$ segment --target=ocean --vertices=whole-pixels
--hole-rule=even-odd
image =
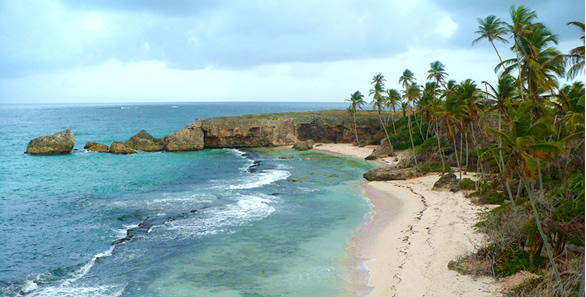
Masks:
[[[82,147],[89,141],[110,144],[114,141],[125,141],[143,129],[159,138],[181,129],[200,118],[266,113],[347,109],[347,103],[158,103],[143,104],[0,105],[0,296],[340,296],[349,294],[348,266],[351,256],[347,250],[353,231],[363,223],[371,212],[370,204],[362,195],[359,185],[363,173],[374,166],[366,161],[315,152],[298,152],[280,149],[213,149],[194,152],[156,153],[139,152],[133,155],[117,155],[88,152]],[[23,154],[29,141],[39,136],[49,135],[71,128],[76,136],[75,150],[72,154],[53,156],[34,156]],[[299,178],[302,182],[291,182],[290,178]]]

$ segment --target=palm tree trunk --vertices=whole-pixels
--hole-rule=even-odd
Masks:
[[[356,144],[359,145],[360,145],[357,134],[357,130],[356,117],[356,111],[354,111],[353,121],[354,123],[354,128],[356,140]]]
[[[393,126],[393,130],[395,135],[397,134],[395,124],[395,106],[393,106],[392,122]]]
[[[530,195],[529,193],[529,198],[533,214],[536,221],[537,228],[544,243],[548,257],[557,280],[561,296],[563,295],[563,288],[561,280],[557,266],[550,247],[544,232],[543,231],[539,217],[538,212],[535,205],[534,196],[534,191],[529,189]],[[541,173],[541,169],[539,159],[537,159],[538,174],[540,191],[540,195],[543,195],[543,187]],[[533,189],[533,186],[529,187]]]
[[[392,144],[389,136],[385,126],[384,125],[382,121],[381,115],[381,111],[379,109],[379,121],[384,131],[387,138],[388,143],[391,149],[391,152],[394,152],[394,148]]]
[[[516,52],[516,56],[518,64],[518,80],[517,82],[519,86],[519,91],[521,95],[522,101],[524,101],[523,86],[521,79],[521,66],[519,54],[519,48],[517,38],[517,36],[514,36],[515,48]]]
[[[456,160],[456,162],[458,166],[460,178],[460,182],[461,180],[461,171],[459,159],[458,154],[458,152],[455,139],[456,138],[454,134],[452,137],[453,142],[454,152]],[[450,125],[449,123],[448,121],[448,125]]]
[[[422,132],[421,127],[418,122],[417,119],[417,118],[414,111],[412,109],[412,113],[415,119],[415,120],[420,132],[420,134],[423,140],[425,140],[425,139]]]
[[[445,173],[445,164],[443,156],[443,152],[441,148],[440,135],[439,131],[438,122],[436,122],[436,139],[438,143],[438,149],[442,166],[442,175],[446,174]]]
[[[415,153],[414,147],[414,143],[412,135],[411,126],[411,116],[414,114],[410,115],[409,114],[408,121],[408,125],[410,138],[412,146],[413,155],[415,162],[416,167],[418,167],[417,161],[417,157]]]
[[[501,57],[498,51],[495,46],[493,41],[491,39],[490,41],[501,63],[501,65],[504,71],[505,69],[504,65],[502,65],[502,61],[503,62]]]
[[[465,133],[465,139],[466,155],[465,170],[465,174],[469,173],[468,172],[468,169],[469,153],[468,134],[468,133]]]

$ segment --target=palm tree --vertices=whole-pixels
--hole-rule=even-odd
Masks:
[[[411,114],[408,117],[408,127],[413,153],[415,160],[415,165],[418,166],[417,161],[417,159],[415,155],[414,143],[412,134],[411,119],[412,116],[415,117],[415,115],[413,111],[412,112],[412,108],[416,103],[421,95],[421,91],[419,87],[415,84],[413,84],[406,88],[404,92],[404,96],[407,100],[409,106],[411,110]]]
[[[384,124],[382,120],[382,111],[386,105],[385,98],[381,95],[384,91],[381,85],[380,81],[385,81],[381,74],[381,80],[375,82],[374,77],[373,80],[374,84],[374,88],[370,90],[369,95],[374,97],[371,103],[378,112],[380,125],[381,125],[385,133],[385,134],[392,153],[394,149],[388,133]],[[379,75],[379,73],[375,78]]]
[[[584,74],[585,56],[585,45],[584,47],[585,38],[584,34],[585,28],[584,23],[578,22],[571,22],[567,25],[574,25],[578,27],[582,30],[582,35],[580,38],[582,41],[582,45],[572,49],[567,57],[567,62],[570,67],[567,73],[567,75],[570,79],[574,79],[578,74]]]
[[[375,76],[373,76],[372,80],[371,85],[378,84],[376,83],[380,84],[380,87],[384,89],[384,83],[387,81],[381,73],[376,73]]]
[[[403,115],[403,117],[406,117],[407,110],[409,109],[409,102],[407,101],[401,101],[400,106],[401,104],[401,108]]]
[[[439,87],[440,86],[444,86],[445,82],[445,77],[447,76],[447,72],[445,70],[445,65],[439,61],[435,61],[435,62],[430,63],[430,69],[428,70],[428,74],[429,74],[427,78],[429,80],[433,80],[436,82],[436,86]]]
[[[393,111],[392,116],[392,121],[394,133],[396,134],[396,130],[394,116],[395,116],[396,108],[400,103],[401,99],[401,95],[400,94],[397,90],[393,89],[388,89],[387,92],[388,96],[386,97],[387,99],[387,107],[391,107]]]
[[[557,44],[557,38],[547,28],[542,25],[533,25],[530,31],[525,32],[522,38],[518,41],[517,46],[520,50],[519,58],[515,59],[508,59],[499,64],[505,66],[504,74],[509,74],[514,70],[518,71],[521,87],[526,83],[529,99],[539,103],[533,106],[537,109],[543,109],[544,104],[549,104],[549,101],[545,101],[541,93],[548,90],[555,97],[554,89],[557,85],[557,77],[565,75],[564,62],[560,53],[553,45]],[[536,112],[536,116],[542,115],[543,113]]]
[[[503,61],[497,49],[494,44],[494,39],[508,44],[508,41],[502,37],[507,32],[506,30],[505,23],[493,15],[490,15],[483,20],[479,18],[477,20],[480,25],[478,26],[479,30],[474,33],[481,35],[471,43],[474,45],[482,39],[486,38],[492,45],[501,63]]]
[[[511,120],[508,111],[508,105],[517,106],[518,104],[513,104],[514,98],[518,97],[515,79],[511,76],[507,74],[502,74],[499,78],[496,88],[491,85],[487,82],[483,82],[486,86],[490,88],[492,92],[485,92],[485,93],[493,103],[494,107],[497,111],[498,121],[498,130],[502,132],[502,123],[503,117],[509,124]],[[502,152],[499,151],[499,157],[497,162],[501,174],[504,174],[504,162]],[[513,201],[512,193],[510,187],[508,179],[504,179],[503,181],[509,200]],[[498,147],[502,146],[502,142],[500,138],[498,138]]]
[[[541,238],[546,248],[547,254],[557,279],[560,291],[563,292],[561,281],[550,245],[546,236],[542,228],[540,219],[535,200],[537,193],[542,193],[541,170],[540,159],[545,158],[552,158],[553,155],[564,153],[563,149],[558,142],[544,141],[547,136],[556,133],[548,118],[542,118],[531,124],[530,111],[534,102],[523,102],[518,109],[510,108],[511,120],[510,129],[509,134],[492,128],[487,128],[488,131],[494,134],[502,140],[503,145],[492,149],[482,155],[501,151],[510,155],[506,167],[506,171],[511,176],[515,171],[525,184],[529,198],[533,215]],[[536,189],[536,181],[539,181],[539,189]]]
[[[520,66],[521,63],[520,58],[520,43],[524,35],[529,32],[532,25],[532,21],[537,18],[535,11],[531,11],[526,7],[522,5],[517,8],[513,5],[510,9],[510,15],[512,24],[505,23],[507,27],[507,31],[512,35],[514,42],[514,46],[516,54],[517,62]],[[521,76],[521,72],[519,72],[518,82],[519,86],[519,90],[522,100],[524,100],[523,87]]]
[[[366,104],[366,103],[363,99],[363,93],[362,95],[360,91],[355,91],[357,92],[352,93],[350,97],[350,99],[345,99],[345,101],[347,101],[351,102],[350,109],[351,112],[353,116],[354,128],[355,132],[356,144],[359,145],[360,143],[358,139],[357,132],[356,118],[356,114],[357,108],[358,108],[362,109],[362,105]]]
[[[414,83],[415,81],[414,73],[408,69],[405,69],[402,75],[399,79],[399,81],[405,89]]]

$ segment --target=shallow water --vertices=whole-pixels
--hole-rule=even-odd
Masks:
[[[237,103],[175,104],[112,105],[0,106],[0,144],[0,227],[0,294],[8,296],[334,296],[343,294],[346,287],[344,260],[351,256],[345,251],[352,232],[369,215],[370,207],[354,183],[371,165],[363,161],[318,153],[263,149],[245,151],[229,149],[171,153],[140,153],[133,155],[115,155],[87,152],[82,148],[86,141],[109,143],[115,140],[125,141],[144,128],[157,138],[170,134],[199,118],[258,113],[265,113],[345,108],[345,104]],[[76,152],[61,156],[31,156],[23,154],[29,140],[42,135],[48,135],[71,127],[76,136]],[[111,244],[126,236],[129,229],[135,236],[116,245]],[[248,170],[254,161],[262,161],[255,171]],[[288,182],[292,177],[300,179],[301,183]],[[290,155],[293,159],[279,159]]]

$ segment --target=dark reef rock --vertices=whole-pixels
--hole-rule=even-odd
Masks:
[[[87,149],[88,151],[92,151],[105,153],[109,152],[109,148],[107,145],[99,143],[91,142],[87,142],[84,147],[84,149]]]
[[[420,171],[415,168],[405,168],[401,169],[391,168],[376,168],[378,169],[373,169],[363,174],[364,178],[369,181],[379,181],[402,180],[406,180],[406,179],[418,177],[422,175]]]
[[[27,146],[26,153],[34,155],[43,155],[66,154],[70,153],[73,149],[75,141],[75,137],[71,129],[67,129],[67,130],[59,132],[53,135],[47,136],[42,136],[35,139],[31,140]]]
[[[141,130],[139,133],[129,139],[129,140],[124,143],[135,150],[139,150],[148,152],[159,151],[163,151],[163,140],[155,138],[145,130]]]
[[[115,154],[135,154],[136,152],[135,150],[128,146],[124,143],[120,142],[113,142],[111,146],[110,147],[109,152]]]

